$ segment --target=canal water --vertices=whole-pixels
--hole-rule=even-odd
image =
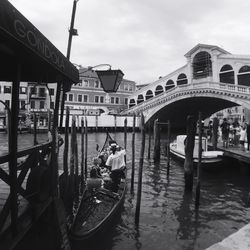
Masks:
[[[146,147],[144,161],[143,179],[140,222],[138,227],[135,226],[134,219],[136,202],[137,180],[137,170],[135,177],[135,193],[130,195],[131,143],[132,134],[128,134],[127,154],[128,172],[128,189],[123,207],[121,212],[107,232],[103,235],[101,239],[97,239],[91,246],[82,245],[79,243],[77,249],[88,250],[165,250],[167,249],[174,250],[204,249],[233,233],[249,222],[250,216],[250,209],[247,204],[248,196],[250,190],[249,173],[241,170],[239,164],[232,167],[226,166],[221,172],[202,172],[201,177],[201,197],[199,210],[195,210],[195,193],[185,193],[184,188],[184,174],[183,165],[177,161],[171,159],[170,176],[167,178],[166,163],[166,158],[162,149],[161,162],[156,165],[150,160],[147,159],[148,140],[146,140]],[[102,145],[106,137],[105,133],[90,133],[88,136],[88,161],[91,165],[92,158],[96,155],[96,144]],[[33,139],[33,135],[29,134],[19,135],[19,149],[32,146]],[[5,134],[0,134],[0,154],[6,150],[7,146],[7,138]],[[136,133],[136,167],[138,166],[140,149],[140,134]],[[123,146],[124,133],[117,133],[115,137],[118,143]],[[38,137],[39,142],[46,141],[46,135],[43,134]],[[63,150],[60,148],[60,162],[61,164]],[[78,135],[78,141],[80,144],[80,135]],[[162,141],[162,147],[164,144],[164,138]]]

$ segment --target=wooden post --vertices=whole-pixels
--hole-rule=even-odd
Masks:
[[[158,123],[158,119],[154,121],[154,154],[153,158],[155,163],[160,161],[160,132]]]
[[[97,133],[98,130],[98,116],[96,114],[96,120],[95,129]]]
[[[117,125],[117,118],[115,114],[114,115],[114,132],[116,135]]]
[[[85,170],[85,178],[87,178],[88,170],[87,165],[87,161],[88,145],[88,127],[87,118],[85,115],[85,156],[84,158],[85,162],[84,166]]]
[[[20,83],[21,65],[17,62],[16,75],[14,82],[13,80],[12,86],[11,109],[10,123],[9,140],[9,155],[10,153],[9,168],[10,190],[10,206],[11,226],[11,231],[13,236],[14,236],[18,233],[17,224],[18,209],[17,182],[17,141],[18,125],[19,103],[19,91]]]
[[[72,117],[71,132],[71,148],[70,165],[70,182],[69,186],[70,186],[71,195],[72,197],[74,192],[73,192],[75,180],[74,176],[75,160],[76,160],[75,155],[75,148],[76,150],[75,143],[75,129],[76,125],[75,116]]]
[[[84,120],[82,117],[81,122],[81,185],[83,185],[84,181]]]
[[[67,179],[68,175],[68,154],[69,138],[69,107],[67,107],[66,112],[65,129],[65,133],[64,146],[63,163],[64,174],[66,177]]]
[[[134,113],[133,118],[133,124],[132,139],[132,159],[131,174],[131,193],[133,193],[134,189],[134,179],[135,163],[135,125],[136,117]]]
[[[198,124],[199,124],[198,128],[199,142],[198,161],[197,172],[197,179],[196,190],[196,194],[195,207],[198,208],[200,203],[200,176],[202,156],[202,125],[201,112],[199,112],[199,119]]]
[[[185,182],[185,189],[188,191],[192,191],[193,185],[193,153],[195,140],[196,124],[196,123],[193,116],[188,116],[187,119],[187,136],[185,140],[185,157],[184,168],[185,174],[184,172]]]
[[[213,125],[212,140],[213,150],[217,150],[218,136],[218,131],[219,121],[217,117],[214,117],[213,120]]]
[[[148,151],[148,159],[150,159],[151,153],[151,138],[152,134],[151,129],[151,122],[149,122],[149,136]]]
[[[74,156],[75,160],[74,160],[75,176],[75,193],[78,198],[79,192],[79,175],[78,158],[78,151],[77,134],[77,129],[75,125],[74,130],[75,130],[74,133],[74,147],[75,145]]]
[[[141,199],[142,185],[143,164],[144,158],[145,140],[145,131],[144,120],[144,116],[142,112],[141,117],[141,147],[139,163],[138,183],[137,194],[137,199],[135,217],[135,224],[137,225],[139,224],[140,210]]]
[[[124,149],[128,148],[127,147],[127,118],[125,118],[124,121]]]
[[[52,130],[51,129],[51,112],[49,108],[48,110],[48,131]]]
[[[51,171],[51,193],[53,197],[57,197],[59,194],[59,184],[58,165],[58,140],[57,142],[58,136],[57,137],[58,129],[58,124],[59,104],[60,98],[61,90],[60,92],[62,83],[61,81],[57,83],[56,99],[55,104],[53,123],[52,134],[52,150],[50,167]]]
[[[166,126],[168,126],[167,130],[168,128],[167,135],[167,176],[169,176],[170,166],[170,144],[171,128],[170,122],[168,119],[168,125]]]
[[[34,145],[37,145],[38,144],[37,139],[37,119],[35,111],[33,115],[34,125]]]

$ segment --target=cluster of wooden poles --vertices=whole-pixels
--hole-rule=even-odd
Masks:
[[[86,118],[81,120],[81,162],[78,166],[78,156],[77,133],[75,117],[73,116],[72,121],[70,151],[71,151],[69,169],[68,168],[69,142],[69,108],[66,109],[65,134],[63,160],[63,168],[64,172],[63,187],[60,194],[65,202],[66,211],[71,213],[73,208],[73,202],[78,199],[82,192],[88,171],[87,165],[88,143],[88,131],[87,120]],[[185,190],[189,190],[192,191],[194,174],[193,167],[193,153],[197,122],[191,115],[187,119],[187,136],[185,148],[186,159],[184,164]],[[166,145],[167,167],[167,175],[169,178],[170,168],[170,121],[165,123],[155,120],[152,128],[152,123],[149,123],[148,128],[149,135],[148,136],[148,151],[147,158],[151,159],[151,147],[152,129],[154,134],[154,138],[153,161],[156,163],[160,161],[160,127],[167,126],[167,141]],[[136,202],[135,223],[138,225],[139,221],[141,202],[143,166],[145,147],[145,141],[146,127],[143,114],[141,114],[141,124],[140,128],[141,134],[141,141],[139,161],[138,172],[137,199]],[[202,146],[202,130],[201,113],[199,113],[199,122],[198,120],[199,128],[199,158],[197,170],[196,195],[195,205],[198,207],[200,198],[200,175]],[[135,137],[136,127],[135,128],[136,119],[135,114],[133,118],[132,141],[131,170],[131,176],[130,191],[133,195],[134,191],[135,165]],[[127,118],[124,121],[124,148],[127,149]],[[218,128],[218,124],[215,119],[214,124],[214,131],[216,131],[216,123]],[[216,145],[217,137],[214,137],[213,145]]]

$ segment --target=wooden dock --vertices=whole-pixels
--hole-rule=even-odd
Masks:
[[[246,150],[247,149],[243,150],[240,146],[231,146],[231,145],[228,147],[227,148],[223,147],[222,142],[219,142],[217,146],[217,149],[223,151],[224,153],[224,157],[226,158],[238,160],[240,164],[245,164],[247,167],[247,164],[250,164],[250,151]],[[210,144],[209,146],[211,146]],[[250,168],[250,165],[249,166]]]

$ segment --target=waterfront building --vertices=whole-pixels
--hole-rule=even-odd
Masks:
[[[38,84],[34,82],[21,82],[19,92],[19,122],[20,126],[31,126],[33,123],[34,112],[37,116],[37,127],[41,129],[47,127],[48,121],[48,110],[52,109],[53,111],[55,99],[56,84],[50,84],[50,88],[47,88],[45,84]],[[5,129],[7,122],[7,111],[6,106],[10,107],[11,103],[12,82],[0,82],[0,129]]]

